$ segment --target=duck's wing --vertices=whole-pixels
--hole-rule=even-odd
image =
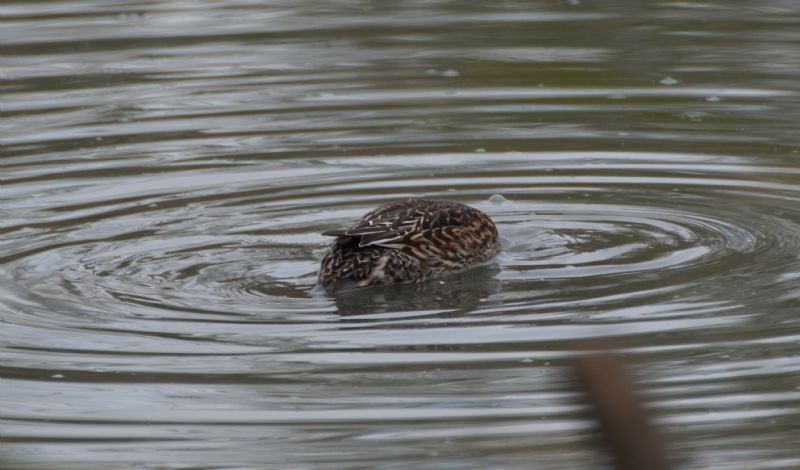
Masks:
[[[464,226],[476,210],[462,204],[447,202],[419,200],[409,200],[392,202],[378,208],[365,215],[361,220],[351,227],[323,232],[323,235],[342,237],[340,241],[345,242],[349,239],[356,239],[360,247],[375,245],[397,248],[403,246],[399,242],[408,235],[446,226]]]

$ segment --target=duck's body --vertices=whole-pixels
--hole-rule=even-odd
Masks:
[[[489,217],[477,209],[456,202],[409,199],[388,203],[370,212],[354,225],[348,228],[323,232],[323,235],[336,236],[336,241],[323,258],[318,276],[318,284],[327,290],[339,290],[345,288],[400,282],[418,282],[485,261],[499,253],[500,245],[496,227]]]

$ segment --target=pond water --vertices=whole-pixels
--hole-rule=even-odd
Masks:
[[[585,341],[608,340],[628,357],[681,468],[800,468],[800,8],[795,0],[675,2],[412,2],[10,0],[3,7],[0,233],[0,430],[5,459],[53,469],[232,468],[598,468],[609,461],[593,444],[596,434],[567,366]],[[335,296],[312,293],[316,269],[330,239],[319,232],[350,223],[380,203],[411,196],[460,201],[486,211],[497,223],[505,250],[493,263],[425,284],[355,290]]]

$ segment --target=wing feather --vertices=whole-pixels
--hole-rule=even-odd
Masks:
[[[358,222],[351,227],[326,231],[321,234],[338,237],[338,243],[345,243],[355,239],[360,247],[376,245],[394,248],[402,247],[402,240],[408,235],[444,227],[465,225],[476,210],[467,206],[456,203],[412,199],[408,200],[390,202],[368,213]]]

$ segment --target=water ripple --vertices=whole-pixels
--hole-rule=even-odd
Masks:
[[[686,468],[797,467],[796,446],[789,439],[800,415],[797,306],[800,299],[800,194],[797,29],[787,0],[741,10],[722,3],[602,6],[570,1],[552,5],[408,3],[371,5],[348,2],[116,2],[57,0],[4,6],[2,158],[0,201],[0,431],[9,453],[50,468],[184,468],[188,466],[370,468],[584,468],[600,461],[587,444],[593,429],[567,371],[588,341],[603,340],[629,358]],[[330,240],[319,233],[351,222],[381,203],[408,196],[465,202],[491,214],[501,233],[504,250],[493,262],[420,285],[385,286],[331,295],[312,293],[317,265]]]

